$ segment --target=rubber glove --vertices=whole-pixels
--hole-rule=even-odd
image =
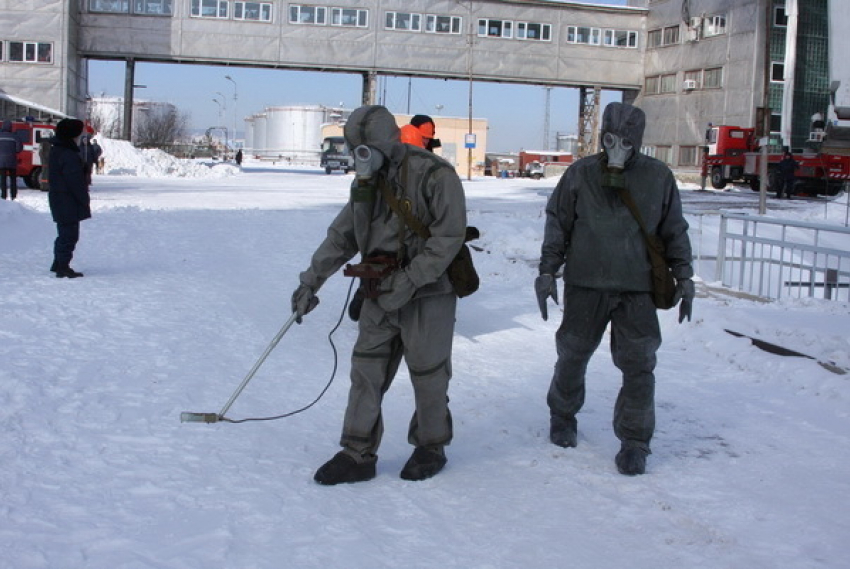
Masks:
[[[302,321],[302,317],[314,309],[319,303],[319,298],[314,293],[313,289],[304,284],[300,284],[298,288],[294,292],[292,296],[291,303],[292,312],[297,314],[296,321],[299,325]]]
[[[678,279],[676,287],[676,300],[680,301],[678,322],[682,323],[686,317],[689,322],[691,321],[693,300],[695,296],[695,287],[694,282],[690,279]]]
[[[534,286],[541,315],[544,321],[548,320],[547,298],[551,297],[557,305],[558,303],[558,293],[557,284],[554,275],[548,274],[540,274],[535,280]]]

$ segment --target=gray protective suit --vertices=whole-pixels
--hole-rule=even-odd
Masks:
[[[608,160],[604,152],[578,161],[565,172],[549,200],[539,273],[553,275],[563,266],[565,283],[563,320],[556,334],[557,362],[547,399],[553,421],[573,422],[584,402],[586,367],[602,338],[607,325],[611,322],[611,350],[614,363],[622,371],[623,383],[615,407],[613,423],[615,434],[623,443],[638,446],[648,452],[655,425],[654,395],[656,352],[661,343],[660,328],[651,296],[651,268],[645,243],[638,224],[615,190],[602,184]],[[602,133],[611,132],[629,140],[636,151],[626,162],[624,172],[625,187],[636,202],[648,232],[658,234],[666,245],[666,257],[677,279],[692,278],[691,249],[677,185],[670,169],[662,162],[639,153],[645,124],[643,112],[630,105],[612,103],[604,111]]]
[[[387,158],[379,174],[388,181],[399,201],[430,230],[431,238],[423,239],[407,226],[403,231],[403,268],[383,280],[380,289],[387,292],[376,299],[365,299],[359,321],[359,334],[353,350],[351,370],[351,385],[341,440],[343,448],[357,460],[377,453],[383,432],[381,402],[397,371],[403,356],[406,360],[414,389],[416,409],[410,423],[408,441],[415,446],[439,446],[448,444],[453,436],[447,394],[451,371],[451,354],[457,298],[445,271],[463,243],[466,225],[465,195],[460,180],[450,164],[430,152],[399,142],[399,130],[392,114],[383,106],[365,106],[354,111],[345,126],[344,135],[351,149],[363,144],[379,151]],[[309,269],[300,274],[300,282],[315,291],[346,262],[360,252],[364,258],[377,252],[396,254],[399,249],[400,221],[378,191],[371,203],[350,201],[332,222],[326,238],[313,255]]]

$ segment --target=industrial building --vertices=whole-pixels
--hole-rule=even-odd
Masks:
[[[594,151],[598,132],[600,90],[621,91],[625,101],[635,102],[647,112],[646,151],[678,168],[695,166],[708,123],[753,126],[775,137],[777,144],[796,147],[809,142],[813,114],[826,112],[834,82],[850,87],[850,78],[834,65],[849,43],[841,34],[846,17],[838,0],[628,0],[628,6],[606,6],[554,0],[343,0],[305,4],[276,0],[32,0],[5,3],[0,15],[4,24],[0,47],[0,86],[8,98],[74,116],[87,115],[87,61],[93,58],[126,62],[125,130],[132,124],[134,71],[136,61],[244,66],[357,73],[363,76],[363,102],[375,102],[376,77],[386,75],[505,82],[579,88],[579,154]],[[255,114],[252,138],[258,141],[262,130]]]

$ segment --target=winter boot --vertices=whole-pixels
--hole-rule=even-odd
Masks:
[[[417,481],[423,480],[433,476],[440,472],[445,465],[447,461],[444,451],[442,447],[416,447],[413,453],[404,466],[399,476],[404,480]]]
[[[84,277],[83,273],[78,272],[73,270],[68,264],[63,266],[57,266],[55,272],[57,278],[71,278]]]
[[[645,473],[646,459],[649,452],[643,448],[623,443],[620,450],[614,459],[619,472],[624,475],[641,475]]]
[[[350,483],[370,480],[376,476],[376,468],[377,456],[366,457],[364,461],[360,462],[356,461],[352,456],[344,451],[340,451],[334,457],[319,468],[314,476],[314,480],[318,483],[324,485],[334,485],[342,483]]]
[[[50,271],[54,273],[58,272],[57,271],[58,266],[56,261],[54,260],[51,265],[50,267]]]
[[[555,445],[566,448],[577,447],[577,420],[573,417],[564,417],[551,415],[550,420],[550,441]]]

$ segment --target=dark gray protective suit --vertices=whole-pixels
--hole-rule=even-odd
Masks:
[[[661,343],[660,328],[651,296],[651,268],[644,239],[632,214],[613,188],[603,186],[603,175],[607,167],[605,152],[576,161],[563,175],[547,204],[545,232],[539,269],[541,274],[554,274],[563,266],[565,283],[563,320],[556,334],[557,361],[547,400],[553,420],[573,421],[585,401],[585,375],[588,362],[598,346],[610,321],[611,325],[611,350],[614,363],[622,371],[623,383],[615,406],[613,424],[616,436],[624,443],[638,446],[648,452],[655,425],[654,396],[656,352]],[[626,163],[624,171],[625,186],[637,204],[648,232],[658,234],[665,244],[667,260],[677,280],[692,278],[691,249],[677,185],[670,169],[660,161],[635,152]],[[640,150],[644,127],[644,114],[635,107],[614,103],[607,107],[603,116],[602,133],[611,132],[631,141],[636,150]]]
[[[383,280],[380,289],[388,291],[377,299],[365,299],[359,321],[359,334],[353,350],[351,372],[351,385],[341,440],[343,448],[356,459],[376,454],[383,432],[381,404],[404,356],[413,383],[416,409],[410,423],[408,441],[415,446],[439,446],[448,444],[453,436],[447,393],[451,372],[451,354],[457,298],[446,274],[446,269],[463,244],[466,225],[465,197],[460,180],[452,166],[430,152],[399,142],[399,130],[392,114],[382,106],[366,106],[353,111],[343,132],[351,149],[364,144],[381,151],[388,159],[380,174],[388,180],[397,197],[430,230],[431,238],[423,239],[407,226],[403,231],[404,267]],[[300,282],[315,291],[346,262],[359,253],[366,257],[378,252],[396,254],[399,248],[400,221],[378,191],[372,203],[350,201],[331,224],[326,238],[312,257],[310,268],[300,274]]]

